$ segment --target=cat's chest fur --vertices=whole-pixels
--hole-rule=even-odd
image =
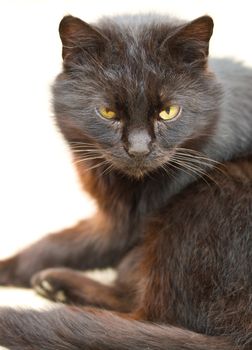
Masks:
[[[240,313],[245,312],[243,303],[246,299],[250,289],[250,267],[247,261],[251,261],[250,253],[251,245],[250,233],[252,218],[251,212],[252,168],[250,162],[245,160],[229,166],[227,173],[229,180],[223,179],[221,173],[214,171],[211,175],[215,184],[209,188],[203,183],[193,184],[180,195],[175,196],[173,200],[149,221],[142,243],[136,248],[124,259],[119,267],[119,279],[128,288],[134,290],[137,302],[141,301],[142,307],[138,312],[142,317],[154,322],[164,322],[203,333],[214,334],[221,333],[227,326],[229,319],[230,297],[236,305],[240,300]],[[220,309],[224,313],[220,319],[219,315]],[[149,303],[150,298],[156,302]],[[239,280],[241,288],[237,288]],[[240,323],[237,317],[237,325]],[[225,221],[224,217],[230,218]],[[237,213],[241,214],[239,219]]]

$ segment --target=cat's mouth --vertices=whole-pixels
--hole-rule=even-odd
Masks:
[[[141,165],[138,166],[133,168],[127,168],[123,170],[128,174],[126,175],[128,175],[135,178],[139,179],[143,178],[146,174],[154,170],[148,167]]]
[[[151,154],[146,157],[130,159],[122,160],[121,158],[120,161],[113,159],[112,162],[115,168],[126,175],[132,178],[141,179],[145,177],[146,175],[156,171],[160,168],[165,169],[166,166],[172,158],[172,157],[176,150],[171,150],[162,154],[154,154],[156,153]]]

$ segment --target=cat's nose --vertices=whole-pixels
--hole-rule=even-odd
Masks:
[[[130,132],[128,136],[128,146],[127,151],[130,156],[135,157],[141,157],[146,156],[150,153],[151,149],[151,137],[148,132],[147,130],[143,129],[138,130],[138,129]]]
[[[133,157],[142,157],[147,156],[150,152],[150,150],[146,148],[142,149],[143,148],[139,149],[133,148],[129,148],[128,150],[128,154]]]

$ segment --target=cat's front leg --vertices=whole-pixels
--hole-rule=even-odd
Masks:
[[[84,306],[90,305],[105,309],[127,312],[131,310],[132,298],[128,293],[126,288],[122,288],[117,282],[112,285],[106,285],[90,278],[83,273],[72,269],[64,268],[52,268],[50,269],[44,270],[34,275],[31,281],[32,286],[38,293],[44,297],[54,301],[69,304],[86,305]]]
[[[0,285],[12,285],[29,287],[31,278],[36,272],[53,267],[67,267],[75,269],[83,270],[95,268],[102,268],[116,265],[130,248],[134,239],[129,239],[127,232],[118,232],[110,220],[100,220],[97,217],[93,219],[82,221],[75,226],[57,233],[48,235],[25,249],[16,255],[6,260],[0,262]]]

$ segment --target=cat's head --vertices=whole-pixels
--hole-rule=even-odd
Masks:
[[[220,91],[213,74],[209,72],[207,67],[208,47],[213,28],[213,20],[206,15],[188,23],[178,23],[165,18],[153,19],[147,17],[104,19],[96,25],[92,26],[75,17],[68,16],[63,18],[60,24],[60,34],[63,45],[64,70],[57,78],[53,88],[55,115],[58,124],[74,153],[87,167],[98,168],[99,166],[116,169],[129,176],[138,178],[165,165],[171,161],[179,148],[199,149],[202,142],[207,140],[206,134],[210,135],[213,130],[218,113]]]

